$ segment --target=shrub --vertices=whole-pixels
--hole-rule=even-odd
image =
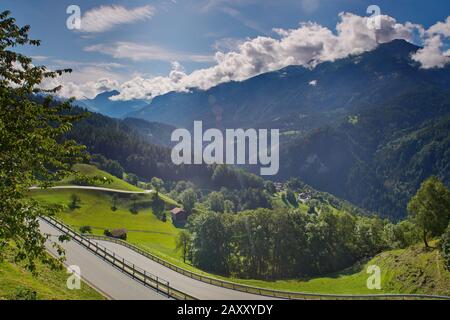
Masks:
[[[297,200],[295,195],[293,191],[289,190],[286,193],[286,199],[291,205],[296,206],[297,206]]]
[[[135,215],[136,214],[138,214],[138,207],[137,200],[139,199],[138,195],[134,194],[131,195],[132,207],[130,208],[130,212]]]
[[[79,229],[82,234],[90,233],[90,234],[92,233],[92,229],[91,226],[81,226]]]
[[[11,300],[37,300],[37,292],[27,288],[18,288],[16,291],[16,292],[11,295]]]
[[[157,193],[152,193],[151,198],[151,207],[153,212],[158,218],[162,219],[162,216],[164,212],[165,207],[165,203],[164,202]]]
[[[450,270],[450,225],[441,237],[440,247],[442,256],[444,261],[444,264],[447,270]]]
[[[69,206],[70,209],[74,210],[78,208],[79,208],[79,204],[81,201],[80,197],[77,195],[76,194],[72,194],[71,197],[71,202]]]

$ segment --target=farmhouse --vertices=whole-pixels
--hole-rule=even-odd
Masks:
[[[312,199],[311,195],[305,192],[304,193],[300,193],[298,196],[298,201],[303,202],[301,203],[306,203]]]
[[[175,222],[185,222],[187,219],[189,215],[186,211],[180,208],[175,208],[170,211],[171,213],[172,221]]]

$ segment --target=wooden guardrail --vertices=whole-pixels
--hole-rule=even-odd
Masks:
[[[54,218],[46,217],[40,217],[45,221],[93,253],[139,282],[169,297],[179,300],[197,300],[197,298],[171,287],[169,282],[140,268],[111,251],[86,237],[81,235]]]
[[[156,262],[181,274],[202,282],[221,287],[248,293],[284,299],[309,300],[319,299],[334,300],[374,300],[379,299],[402,300],[427,299],[430,300],[450,300],[449,296],[428,295],[416,294],[384,294],[362,295],[327,294],[322,294],[295,292],[269,289],[245,285],[198,274],[177,266],[154,255],[141,249],[141,248],[122,240],[103,236],[93,235],[87,235],[85,236],[94,239],[101,240],[119,244],[124,246]]]

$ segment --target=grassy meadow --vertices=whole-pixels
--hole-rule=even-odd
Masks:
[[[37,269],[38,275],[35,276],[20,264],[14,261],[13,256],[14,252],[14,248],[9,248],[6,252],[6,256],[4,260],[0,262],[0,300],[36,299],[41,300],[101,300],[106,299],[83,281],[80,290],[69,290],[66,285],[68,275],[63,267],[61,270],[53,270],[46,265],[38,264]]]
[[[352,294],[403,293],[450,294],[450,272],[444,269],[438,249],[425,250],[421,244],[406,249],[389,251],[381,253],[365,264],[358,265],[338,273],[320,277],[307,279],[293,279],[273,281],[251,280],[227,278],[209,274],[195,268],[181,261],[180,253],[175,250],[176,237],[179,230],[172,223],[169,216],[166,222],[160,221],[145,204],[149,195],[140,195],[136,203],[143,205],[136,214],[131,213],[130,209],[133,205],[129,195],[119,195],[116,212],[112,210],[112,194],[108,192],[80,190],[41,190],[32,192],[32,196],[41,201],[69,205],[72,194],[76,193],[81,200],[78,208],[72,210],[68,208],[58,217],[76,229],[82,226],[91,225],[94,234],[102,235],[104,229],[125,228],[129,231],[127,241],[182,267],[202,274],[250,285],[281,290],[297,291],[315,293]],[[381,290],[368,290],[366,283],[369,276],[366,270],[369,265],[376,265],[381,268],[382,284]]]
[[[89,185],[90,186],[94,186],[127,191],[134,191],[139,192],[143,191],[143,190],[131,184],[108,173],[99,169],[92,165],[84,164],[77,164],[72,168],[76,171],[81,173],[87,177],[91,178],[96,177],[102,178],[106,181],[111,181],[108,183],[103,183],[102,180]],[[78,184],[74,177],[69,177],[56,184],[61,186],[68,185],[73,185]]]
[[[406,249],[383,252],[369,261],[331,275],[305,279],[291,279],[272,281],[254,280],[227,278],[206,273],[182,261],[180,253],[176,251],[176,238],[180,230],[173,225],[168,212],[166,212],[167,221],[162,221],[151,211],[149,194],[132,195],[92,190],[62,189],[58,190],[35,190],[31,192],[31,196],[40,201],[56,204],[63,204],[66,208],[58,217],[77,230],[83,226],[91,226],[93,234],[102,235],[105,229],[124,228],[128,230],[128,242],[136,245],[145,250],[179,266],[198,273],[244,284],[281,290],[315,293],[348,294],[414,293],[450,295],[450,272],[445,269],[438,249],[425,249],[421,243]],[[367,288],[367,280],[369,275],[366,268],[371,265],[377,265],[381,268],[382,290],[371,290]],[[107,187],[115,189],[134,191],[142,190],[114,177],[113,183]],[[105,173],[91,166],[81,165],[76,168],[87,175],[98,176]],[[273,198],[275,206],[282,206],[293,207],[287,202],[282,200],[280,193]],[[178,203],[164,195],[160,195],[169,208]],[[71,209],[70,205],[73,195],[77,196],[80,200],[76,208]],[[309,209],[307,205],[300,203],[295,207],[305,210]],[[132,207],[138,207],[137,213],[132,212]],[[116,210],[112,209],[115,196]],[[330,210],[339,211],[330,205]],[[69,180],[61,184],[70,184]]]

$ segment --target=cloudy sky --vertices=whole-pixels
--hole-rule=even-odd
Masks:
[[[318,63],[337,59],[356,53],[372,50],[380,43],[400,38],[425,47],[413,58],[424,68],[440,68],[450,62],[450,0],[379,0],[203,0],[136,0],[132,1],[72,0],[1,0],[0,10],[9,9],[20,24],[31,24],[33,37],[42,40],[42,46],[21,51],[34,57],[34,64],[45,65],[51,68],[72,68],[75,72],[46,85],[63,84],[62,97],[92,98],[100,92],[115,89],[121,92],[114,100],[147,99],[175,90],[182,91],[192,87],[206,88],[231,80],[243,80],[258,74],[279,69],[294,64],[312,67]],[[70,5],[77,5],[81,12],[81,24],[77,24],[67,12]],[[373,20],[367,10],[370,5],[377,5],[381,10],[380,20]],[[69,19],[69,25],[76,29],[66,27]]]

